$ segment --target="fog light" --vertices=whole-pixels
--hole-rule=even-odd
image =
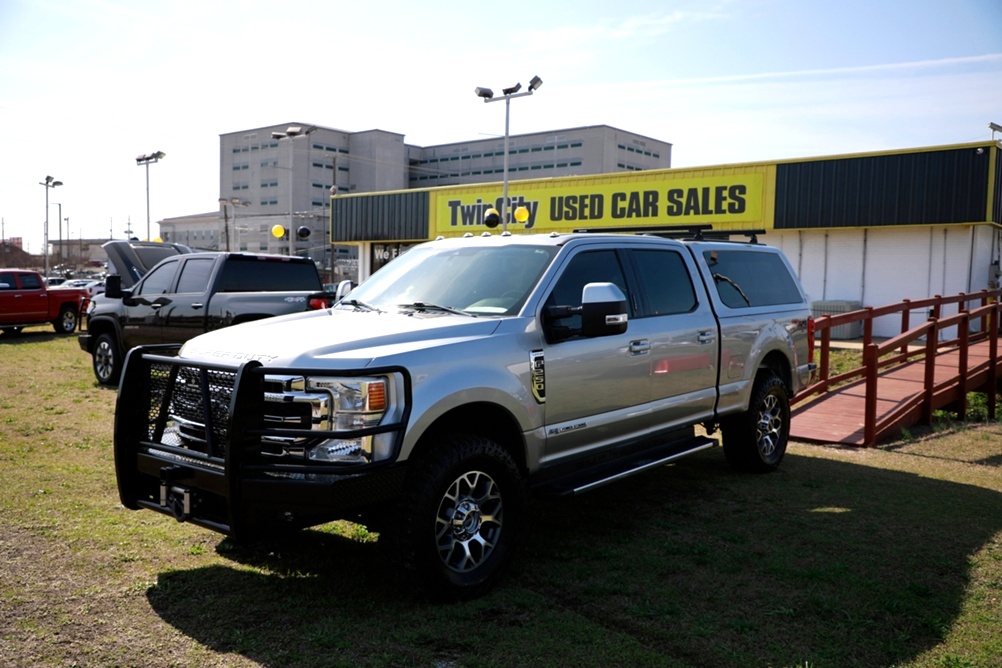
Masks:
[[[359,438],[360,439],[339,440],[329,441],[314,447],[308,452],[309,461],[352,464],[363,464],[369,462],[370,456],[366,449],[367,439]]]

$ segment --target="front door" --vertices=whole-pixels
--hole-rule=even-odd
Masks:
[[[582,250],[571,258],[544,304],[542,318],[549,336],[544,351],[545,374],[546,458],[551,464],[611,442],[615,442],[643,432],[649,423],[650,377],[650,351],[637,337],[630,324],[625,334],[585,339],[574,332],[580,330],[580,314],[554,318],[547,315],[547,308],[555,306],[581,306],[583,286],[595,282],[610,282],[618,286],[630,300],[621,255],[614,249]]]
[[[124,308],[125,314],[123,323],[124,339],[134,346],[161,342],[161,310],[170,305],[172,288],[179,260],[172,260],[154,267],[135,287],[131,295],[125,298]]]

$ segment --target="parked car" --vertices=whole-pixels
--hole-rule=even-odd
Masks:
[[[58,333],[69,334],[75,332],[83,301],[89,294],[83,289],[57,287],[49,290],[39,272],[17,269],[0,269],[0,329],[6,333],[17,333],[26,326],[51,323]]]
[[[108,276],[105,294],[96,297],[86,315],[85,330],[78,336],[81,349],[92,355],[94,373],[99,383],[113,385],[118,382],[125,353],[134,346],[142,344],[182,343],[199,334],[239,323],[329,306],[335,299],[324,292],[316,265],[307,258],[245,253],[195,253],[176,255],[161,261],[131,288],[121,288],[119,275]]]
[[[486,592],[512,558],[522,529],[534,519],[524,506],[526,492],[573,496],[716,445],[709,435],[721,428],[724,456],[737,470],[772,472],[783,460],[790,429],[790,400],[807,385],[813,372],[811,308],[791,266],[780,251],[760,244],[604,234],[528,234],[444,239],[420,245],[389,263],[330,309],[280,317],[207,333],[174,350],[159,346],[133,348],[126,362],[116,407],[115,458],[120,500],[127,508],[152,510],[239,538],[343,519],[360,520],[377,530],[402,580],[433,593],[466,598]]]
[[[71,279],[56,287],[59,288],[76,288],[86,290],[90,298],[105,291],[105,284],[103,280],[98,280],[87,278],[83,279]]]

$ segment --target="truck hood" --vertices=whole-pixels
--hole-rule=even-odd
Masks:
[[[355,311],[332,309],[269,318],[209,332],[189,340],[180,351],[180,356],[194,360],[236,364],[255,359],[268,366],[292,367],[314,366],[317,359],[322,358],[361,368],[400,353],[410,352],[416,349],[454,344],[464,340],[489,336],[497,329],[502,319],[465,316],[435,313]]]
[[[192,253],[191,249],[180,244],[161,242],[148,242],[124,240],[111,240],[101,245],[108,258],[109,272],[120,275],[122,288],[130,288],[155,265],[164,258],[179,254]]]

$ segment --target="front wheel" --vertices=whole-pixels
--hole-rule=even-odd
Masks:
[[[722,425],[724,453],[730,465],[740,470],[760,473],[773,471],[778,468],[787,448],[790,426],[790,410],[788,393],[785,384],[772,372],[758,374],[754,385],[748,411],[725,420]]]
[[[75,307],[71,305],[65,305],[60,310],[58,318],[52,322],[54,328],[57,333],[66,334],[71,334],[76,330],[77,324],[77,311]]]
[[[513,556],[521,530],[525,488],[517,466],[507,451],[489,439],[472,435],[452,435],[410,464],[407,486],[398,511],[386,533],[390,559],[396,562],[407,582],[436,597],[458,599],[473,598],[486,592],[496,583]]]
[[[110,334],[100,334],[95,343],[92,356],[92,365],[95,376],[101,385],[114,385],[118,383],[122,367],[121,355],[115,337]]]

